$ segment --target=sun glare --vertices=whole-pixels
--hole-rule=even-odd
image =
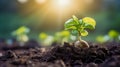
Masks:
[[[71,1],[72,0],[53,0],[54,7],[55,6],[61,8],[65,7],[69,5],[70,5]]]
[[[46,2],[46,0],[36,0],[36,2],[41,4]]]
[[[59,5],[57,6],[66,6],[70,4],[70,0],[58,0],[57,4]]]

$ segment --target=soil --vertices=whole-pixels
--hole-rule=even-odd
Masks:
[[[33,48],[30,47],[26,49],[27,48],[21,47],[23,49],[17,49],[19,48],[13,49],[13,48],[3,49],[1,47],[0,54],[0,67],[120,67],[120,43],[114,42],[108,42],[110,43],[100,44],[88,43],[90,44],[90,48],[86,48],[74,47],[74,44],[64,43],[64,45],[63,46],[59,45],[55,45],[51,47],[40,47],[36,46]]]

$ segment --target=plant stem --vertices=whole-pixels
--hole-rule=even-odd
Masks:
[[[78,31],[78,40],[81,41],[82,40],[81,37],[80,31]]]

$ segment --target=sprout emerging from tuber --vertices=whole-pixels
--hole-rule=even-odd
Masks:
[[[73,17],[72,18],[65,22],[64,27],[65,25],[65,30],[69,30],[72,34],[73,35],[77,36],[78,37],[78,41],[75,42],[75,46],[78,47],[89,48],[89,44],[85,41],[81,39],[81,36],[87,36],[88,34],[88,33],[86,29],[95,29],[96,23],[96,22],[93,18],[87,17],[84,18],[79,20],[78,19],[77,17],[73,15]]]

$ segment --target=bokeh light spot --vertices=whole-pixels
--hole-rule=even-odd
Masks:
[[[18,2],[23,4],[28,2],[28,0],[18,0]]]

